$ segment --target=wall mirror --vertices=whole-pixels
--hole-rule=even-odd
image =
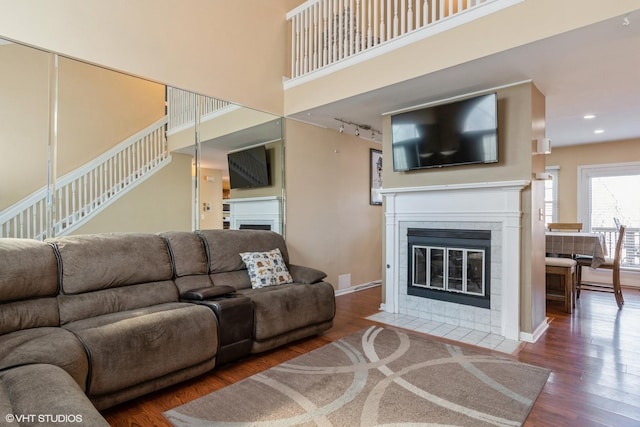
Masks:
[[[227,199],[277,199],[282,213],[284,209],[284,143],[282,137],[282,121],[279,117],[235,105],[14,43],[0,42],[0,144],[0,237],[44,238],[69,234],[128,231],[151,232],[213,228],[222,228],[229,219],[226,215]],[[270,186],[257,189],[228,189],[227,152],[264,144],[270,156]],[[283,228],[283,214],[279,214],[279,226]]]

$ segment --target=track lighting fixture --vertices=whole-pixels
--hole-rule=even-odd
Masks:
[[[342,134],[345,130],[345,125],[349,125],[354,127],[354,136],[360,136],[362,130],[367,131],[371,131],[370,139],[376,141],[376,134],[381,136],[382,134],[380,131],[367,124],[361,124],[353,122],[339,118],[335,118],[336,121],[340,122],[339,131]]]

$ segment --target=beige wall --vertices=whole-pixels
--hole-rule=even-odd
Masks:
[[[577,204],[578,166],[633,162],[640,162],[640,139],[632,139],[630,140],[614,141],[602,143],[577,145],[566,147],[552,147],[551,154],[546,156],[546,164],[560,167],[558,174],[558,206],[560,222],[577,222]]]
[[[49,108],[48,97],[49,75],[48,70],[49,56],[44,52],[14,44],[12,45],[0,45],[0,211],[10,206],[29,194],[46,185],[47,181],[47,166],[49,131]]]
[[[73,60],[59,58],[58,149],[58,176],[64,175],[107,151],[117,144],[162,118],[165,114],[165,89],[163,85]]]
[[[191,231],[192,182],[191,173],[191,156],[178,154],[173,154],[171,163],[123,196],[85,225],[76,230],[73,234],[82,234],[112,232],[148,232],[152,233],[166,231]]]
[[[58,68],[57,175],[61,176],[86,163],[164,116],[164,86],[141,79],[60,57]],[[35,49],[15,44],[0,46],[0,147],[0,209],[7,207],[45,185],[47,181],[47,162],[49,151],[49,80],[54,74],[50,55]]]
[[[394,172],[391,160],[384,163],[383,180],[385,189],[434,185],[519,180],[531,180],[534,172],[544,170],[544,161],[540,155],[532,155],[533,139],[544,136],[544,97],[532,82],[497,90],[498,103],[499,143],[499,162],[494,164],[472,165],[459,166],[403,172]],[[535,182],[522,191],[521,202],[522,216],[520,282],[521,304],[521,331],[532,333],[544,320],[544,222],[538,218],[537,211],[544,204],[544,190],[541,182]],[[383,153],[392,153],[391,140],[390,117],[384,117]]]
[[[153,0],[94,2],[89,9],[79,0],[51,0],[43,3],[12,0],[3,3],[3,12],[0,16],[0,36],[58,53],[182,88],[277,114],[289,114],[442,69],[629,12],[638,8],[637,0],[617,0],[613,2],[574,0],[563,0],[561,8],[555,0],[525,1],[469,24],[439,34],[426,40],[287,91],[286,101],[282,95],[282,77],[289,75],[288,42],[289,30],[284,16],[303,0],[266,1],[262,0],[227,1],[193,0],[186,2],[158,2]],[[396,64],[412,64],[400,68]]]
[[[382,207],[369,205],[369,148],[380,148],[380,145],[353,136],[287,119],[285,126],[286,158],[286,180],[287,210],[286,237],[292,262],[320,269],[328,274],[327,280],[337,288],[339,275],[351,274],[351,285],[357,285],[381,279],[382,217]]]
[[[265,1],[261,0],[225,1],[195,0],[180,2],[160,2],[153,0],[93,2],[89,8],[83,0],[52,0],[44,2],[31,2],[13,0],[3,2],[0,18],[0,36],[67,56],[207,95],[281,115],[282,111],[282,76],[286,75],[287,39],[288,34],[285,16],[289,10],[300,4],[301,0]]]
[[[524,199],[523,204],[530,200],[531,206],[523,211],[529,212],[529,231],[525,226],[522,234],[523,246],[530,248],[529,261],[523,258],[524,276],[530,278],[530,286],[521,288],[522,295],[521,300],[521,317],[527,332],[534,332],[535,328],[545,322],[546,314],[545,236],[545,226],[543,213],[544,209],[545,186],[544,181],[532,179],[530,189],[530,197]],[[532,128],[531,139],[545,138],[545,122],[546,112],[544,95],[533,85],[532,90],[532,115],[531,120]],[[545,164],[545,155],[539,154],[532,154],[532,175],[538,172],[544,172]]]

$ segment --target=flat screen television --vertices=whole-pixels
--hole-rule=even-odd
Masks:
[[[230,188],[232,189],[265,187],[270,185],[270,164],[266,147],[262,145],[243,150],[228,153],[228,164],[230,183]]]
[[[432,106],[391,116],[392,134],[392,147],[393,167],[395,171],[401,171],[457,165],[484,163],[494,163],[498,161],[498,144],[497,95],[492,93],[455,102]]]

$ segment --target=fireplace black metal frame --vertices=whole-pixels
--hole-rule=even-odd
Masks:
[[[440,229],[418,228],[409,228],[407,232],[408,246],[407,256],[408,260],[407,293],[409,295],[427,298],[483,308],[490,308],[491,246],[491,230]],[[420,246],[431,246],[463,248],[484,250],[485,256],[484,266],[485,294],[481,296],[419,286],[413,286],[413,245]]]

